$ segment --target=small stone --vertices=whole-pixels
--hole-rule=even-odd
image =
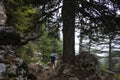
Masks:
[[[63,70],[63,74],[69,74],[71,70],[68,68],[69,69],[65,69]]]
[[[70,77],[69,80],[80,80],[76,77]]]
[[[4,75],[2,74],[6,72],[6,65],[4,63],[0,63],[0,76]]]

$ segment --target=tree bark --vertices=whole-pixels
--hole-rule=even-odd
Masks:
[[[80,33],[79,46],[79,55],[82,51],[82,49],[83,37],[82,30],[80,28]]]
[[[63,62],[66,63],[70,63],[68,62],[73,63],[74,63],[75,57],[75,48],[74,50],[75,42],[74,41],[75,37],[74,39],[75,35],[75,4],[76,0],[63,0],[62,16],[63,20]]]
[[[113,38],[109,37],[109,70],[112,70],[112,60],[111,49],[111,45],[112,39]]]
[[[90,38],[89,40],[89,44],[88,47],[89,45],[88,50],[90,54],[91,48],[91,44],[92,40]]]

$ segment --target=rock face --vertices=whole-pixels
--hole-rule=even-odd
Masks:
[[[8,45],[9,46],[0,46],[0,80],[36,80],[36,76],[33,75],[28,68],[27,64],[20,58],[16,56],[14,51],[11,49],[13,49],[12,46]]]
[[[6,19],[7,17],[5,13],[5,10],[2,0],[0,0],[0,25],[5,25]]]
[[[20,58],[17,56],[15,54],[14,50],[17,44],[19,44],[20,40],[20,36],[19,35],[13,28],[9,27],[7,27],[5,26],[6,18],[5,10],[2,0],[0,0],[0,80],[37,80],[35,74],[34,76],[32,72],[30,72],[30,71],[27,64]]]
[[[19,33],[16,31],[11,27],[6,27],[5,24],[7,17],[6,15],[4,6],[2,0],[0,0],[0,45],[11,45],[9,44],[14,45],[16,45],[20,43],[21,41]]]
[[[2,26],[0,26],[0,45],[18,45],[21,41],[21,39],[19,33],[16,33],[18,32],[13,29],[13,28]]]

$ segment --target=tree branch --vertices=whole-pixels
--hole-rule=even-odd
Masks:
[[[43,33],[40,33],[38,34],[34,36],[35,35],[28,37],[30,38],[25,39],[27,40],[21,41],[22,42],[18,45],[26,45],[29,41],[33,41],[43,35],[41,34]]]

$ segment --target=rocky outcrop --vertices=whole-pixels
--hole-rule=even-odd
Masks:
[[[2,0],[0,0],[0,25],[5,25],[6,20],[7,16],[6,15],[4,6]]]
[[[0,0],[0,80],[37,80],[36,76],[29,70],[28,66],[24,61],[23,59],[22,59],[16,55],[14,50],[16,46],[17,45],[21,42],[20,39],[21,41],[19,33],[16,32],[18,31],[16,31],[11,27],[7,27],[5,26],[6,18],[7,18],[5,12],[5,10],[2,0]]]
[[[6,27],[5,24],[7,17],[6,15],[4,6],[2,0],[0,0],[0,45],[18,45],[21,41],[19,33],[16,31],[11,27]]]
[[[112,73],[106,73],[100,70],[99,65],[99,63],[96,57],[88,52],[84,52],[86,51],[83,52],[80,54],[76,56],[75,63],[73,64],[64,63],[60,62],[57,66],[52,72],[48,79],[44,79],[47,80],[117,80],[114,78],[114,74]]]
[[[14,46],[18,45],[21,41],[21,39],[19,33],[12,28],[10,27],[0,26],[0,45],[14,45]]]
[[[36,76],[31,72],[30,71],[27,65],[23,60],[24,59],[22,59],[15,55],[15,52],[11,49],[13,49],[13,47],[9,45],[10,46],[0,46],[0,80],[37,80]]]
[[[99,75],[100,74],[99,71],[99,67],[98,63],[99,64],[97,60],[94,56],[87,52],[82,52],[81,54],[76,56],[75,64],[61,63],[59,63],[55,70],[54,69],[53,73],[48,80],[100,80]]]

